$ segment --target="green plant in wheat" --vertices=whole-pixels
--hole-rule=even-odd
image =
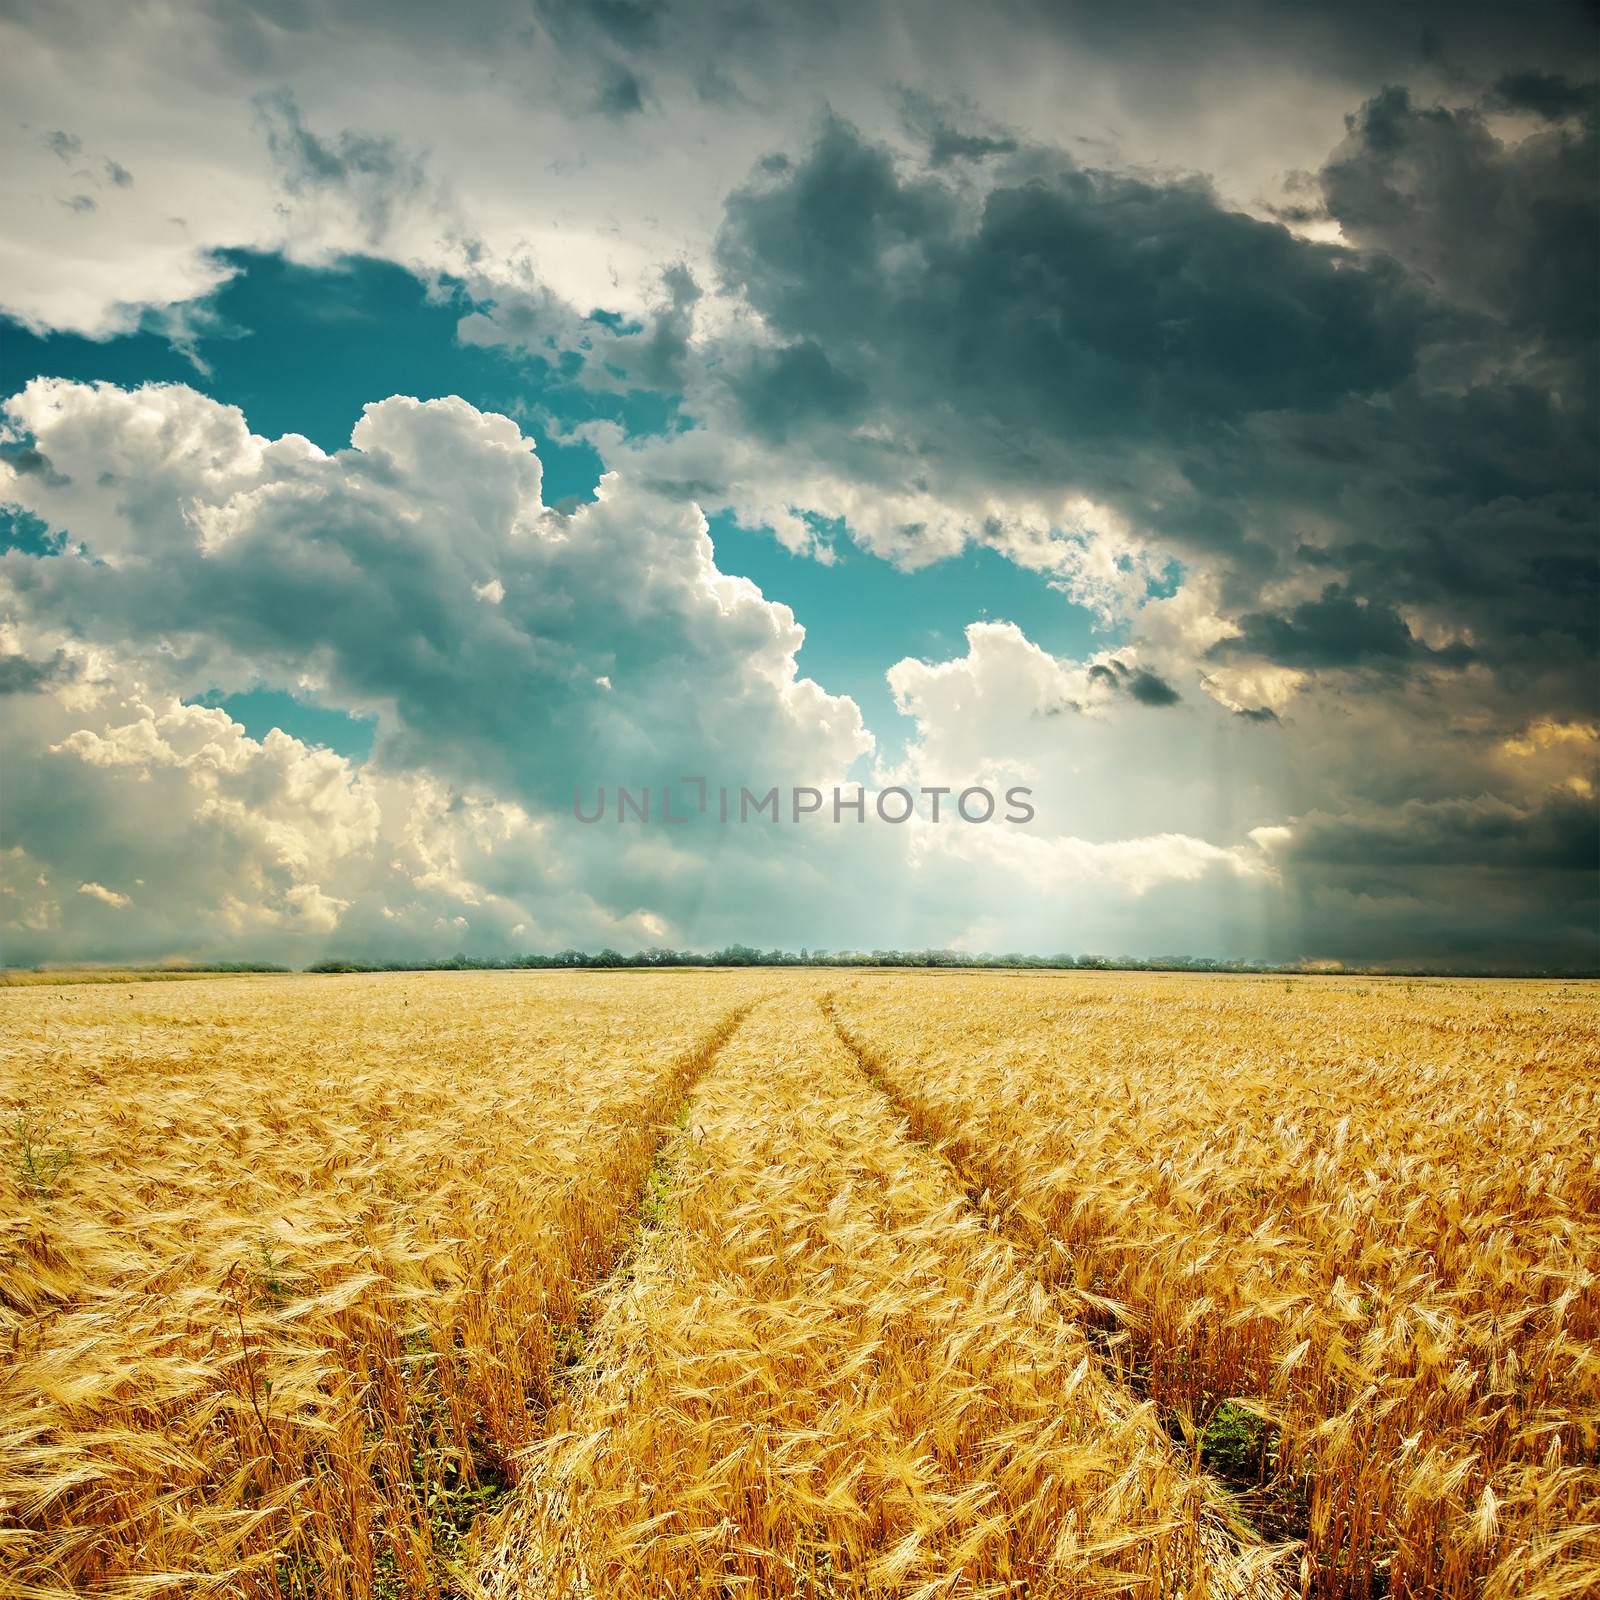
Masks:
[[[53,1130],[32,1111],[23,1110],[14,1117],[12,1127],[14,1144],[13,1155],[18,1183],[27,1192],[40,1197],[53,1196],[73,1159],[72,1149],[64,1145],[51,1146],[48,1141],[53,1137]]]

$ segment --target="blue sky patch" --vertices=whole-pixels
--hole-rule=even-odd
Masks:
[[[510,359],[498,350],[462,345],[455,328],[468,303],[456,292],[431,300],[422,282],[399,266],[357,257],[330,268],[299,266],[274,253],[222,252],[236,274],[207,303],[194,349],[210,372],[202,371],[153,323],[137,333],[99,341],[72,334],[40,335],[0,318],[8,393],[39,375],[133,387],[148,382],[182,383],[242,410],[253,432],[268,437],[297,432],[329,452],[347,447],[364,405],[399,393],[426,400],[456,394],[481,409],[512,415],[534,438],[544,467],[545,498],[551,503],[589,499],[603,466],[587,443],[555,441],[543,419],[549,413],[570,421],[609,415],[627,424],[660,416],[660,404],[646,396],[625,416],[623,398],[579,389],[539,358]]]
[[[340,710],[311,704],[283,691],[260,688],[226,695],[214,690],[190,703],[223,710],[254,739],[260,741],[275,727],[310,746],[324,746],[360,764],[370,756],[376,730],[376,719],[353,716]]]
[[[787,551],[767,532],[743,529],[729,515],[708,518],[719,570],[753,579],[768,598],[788,604],[807,631],[798,659],[799,670],[833,693],[849,693],[878,739],[880,754],[897,760],[912,729],[910,720],[898,714],[883,674],[900,659],[946,660],[966,654],[964,628],[974,621],[1014,622],[1033,643],[1054,654],[1076,658],[1118,642],[1121,633],[1097,628],[1094,614],[1049,586],[1045,580],[986,547],[970,547],[958,557],[906,572],[842,539],[834,545],[838,558],[831,566]]]
[[[398,393],[425,399],[457,394],[481,409],[514,416],[537,442],[547,504],[569,506],[589,500],[604,464],[592,446],[551,437],[549,418],[563,428],[602,416],[620,422],[632,437],[681,426],[677,397],[638,390],[620,394],[589,389],[574,381],[581,359],[568,353],[555,364],[523,351],[464,344],[456,329],[470,303],[458,288],[435,293],[402,267],[359,256],[330,267],[299,266],[278,254],[224,252],[235,273],[194,320],[199,368],[151,318],[140,332],[101,341],[70,334],[41,335],[0,319],[10,389],[40,375],[134,387],[147,382],[183,383],[242,410],[252,431],[267,437],[298,432],[329,452],[345,448],[364,404]],[[766,531],[746,531],[725,515],[711,523],[720,569],[753,579],[768,597],[788,604],[807,628],[799,669],[831,691],[855,698],[884,755],[898,758],[911,724],[897,713],[883,674],[904,656],[941,660],[965,654],[964,626],[978,620],[1012,621],[1045,650],[1073,657],[1116,640],[1095,630],[1094,617],[1033,574],[986,547],[907,573],[838,537],[833,566],[788,553]],[[204,700],[223,707],[255,737],[273,726],[361,761],[371,750],[373,725],[273,690]],[[42,529],[0,527],[9,546],[47,554]],[[617,331],[631,330],[616,314],[596,310],[591,320]]]

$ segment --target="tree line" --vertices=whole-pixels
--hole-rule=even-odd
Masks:
[[[779,967],[1013,968],[1225,972],[1267,972],[1304,969],[1279,967],[1268,963],[1181,956],[1146,958],[1064,954],[1040,955],[1022,953],[980,954],[943,949],[858,951],[801,948],[798,952],[735,944],[707,953],[654,946],[628,955],[606,947],[595,953],[571,948],[551,954],[526,953],[499,957],[458,954],[443,958],[361,960],[330,958],[306,967],[310,973],[351,973],[389,971]]]

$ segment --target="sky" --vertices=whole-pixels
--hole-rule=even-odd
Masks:
[[[16,2],[0,18],[0,952],[6,962],[373,959],[651,946],[965,950],[1528,971],[1600,967],[1600,621],[1596,409],[1600,380],[1600,14],[1594,4],[955,4],[948,0],[539,0],[524,4]],[[739,791],[779,789],[779,817],[739,817]],[[649,821],[617,800],[651,792]]]

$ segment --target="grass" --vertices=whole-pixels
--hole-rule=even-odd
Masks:
[[[16,1113],[12,1121],[14,1177],[17,1188],[23,1193],[37,1199],[54,1195],[73,1160],[71,1148],[51,1145],[52,1129],[41,1121],[37,1113],[25,1108]]]

